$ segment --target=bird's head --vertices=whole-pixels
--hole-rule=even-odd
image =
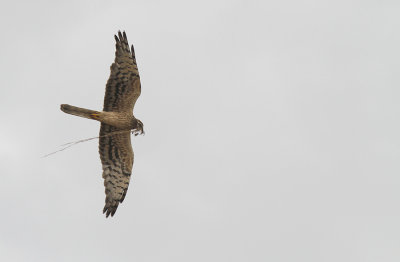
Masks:
[[[142,135],[142,134],[144,135],[145,134],[144,130],[144,126],[142,122],[138,119],[135,119],[134,122],[133,129],[135,129],[131,132],[136,136],[140,134]]]

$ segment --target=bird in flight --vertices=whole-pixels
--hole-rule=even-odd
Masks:
[[[101,122],[99,141],[99,152],[103,171],[102,175],[104,182],[106,198],[103,213],[105,213],[106,217],[114,215],[119,204],[123,202],[127,192],[131,176],[134,157],[131,142],[131,132],[135,132],[135,135],[144,133],[143,127],[143,123],[133,115],[133,109],[136,102],[141,93],[141,85],[133,45],[129,48],[127,37],[125,32],[121,33],[119,30],[118,35],[115,35],[116,45],[115,59],[110,68],[110,76],[107,82],[106,87],[104,100],[103,111],[96,111],[77,107],[66,104],[61,104],[61,110],[68,114],[95,120]]]

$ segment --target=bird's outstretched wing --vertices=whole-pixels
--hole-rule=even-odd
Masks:
[[[129,131],[122,131],[115,127],[102,123],[100,128],[99,151],[102,164],[106,198],[103,212],[108,217],[109,215],[113,216],[119,204],[123,202],[128,189],[133,163],[134,156],[131,144],[131,135]],[[106,87],[103,111],[108,111],[125,113],[131,115],[136,101],[141,92],[140,80],[133,47],[129,48],[128,41],[125,32],[120,32],[115,36],[116,44],[115,60],[111,67],[111,72]]]
[[[131,144],[131,136],[130,131],[121,131],[116,128],[102,123],[100,131],[99,150],[102,166],[106,198],[103,213],[106,213],[106,218],[111,214],[112,217],[116,211],[119,204],[123,202],[128,189],[132,170],[134,156]],[[113,132],[113,135],[108,135]]]
[[[125,32],[118,32],[118,36],[115,35],[116,45],[115,59],[110,68],[111,70],[110,76],[107,82],[105,95],[103,111],[126,112],[132,113],[135,104],[141,92],[141,85],[133,45],[129,48],[127,37]]]

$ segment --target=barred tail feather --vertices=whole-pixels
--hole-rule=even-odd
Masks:
[[[99,114],[100,112],[83,108],[81,108],[73,106],[66,104],[62,104],[61,106],[61,110],[66,113],[69,114],[73,115],[90,119],[95,119],[93,116],[93,114]]]

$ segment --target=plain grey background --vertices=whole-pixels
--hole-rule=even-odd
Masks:
[[[83,1],[74,1],[2,1],[0,8],[1,49],[0,132],[0,261],[7,261],[352,261],[400,261],[399,99],[400,39],[400,1],[316,1]],[[99,123],[63,114],[58,107],[63,103],[94,109],[102,109],[105,85],[114,56],[114,34],[124,29],[135,48],[142,82],[142,92],[135,109],[135,115],[144,122],[146,135],[133,138],[135,161],[131,183],[126,199],[113,218],[105,219],[101,212],[104,204],[104,190],[96,140],[81,144],[46,158],[41,157],[64,143],[98,135]]]

